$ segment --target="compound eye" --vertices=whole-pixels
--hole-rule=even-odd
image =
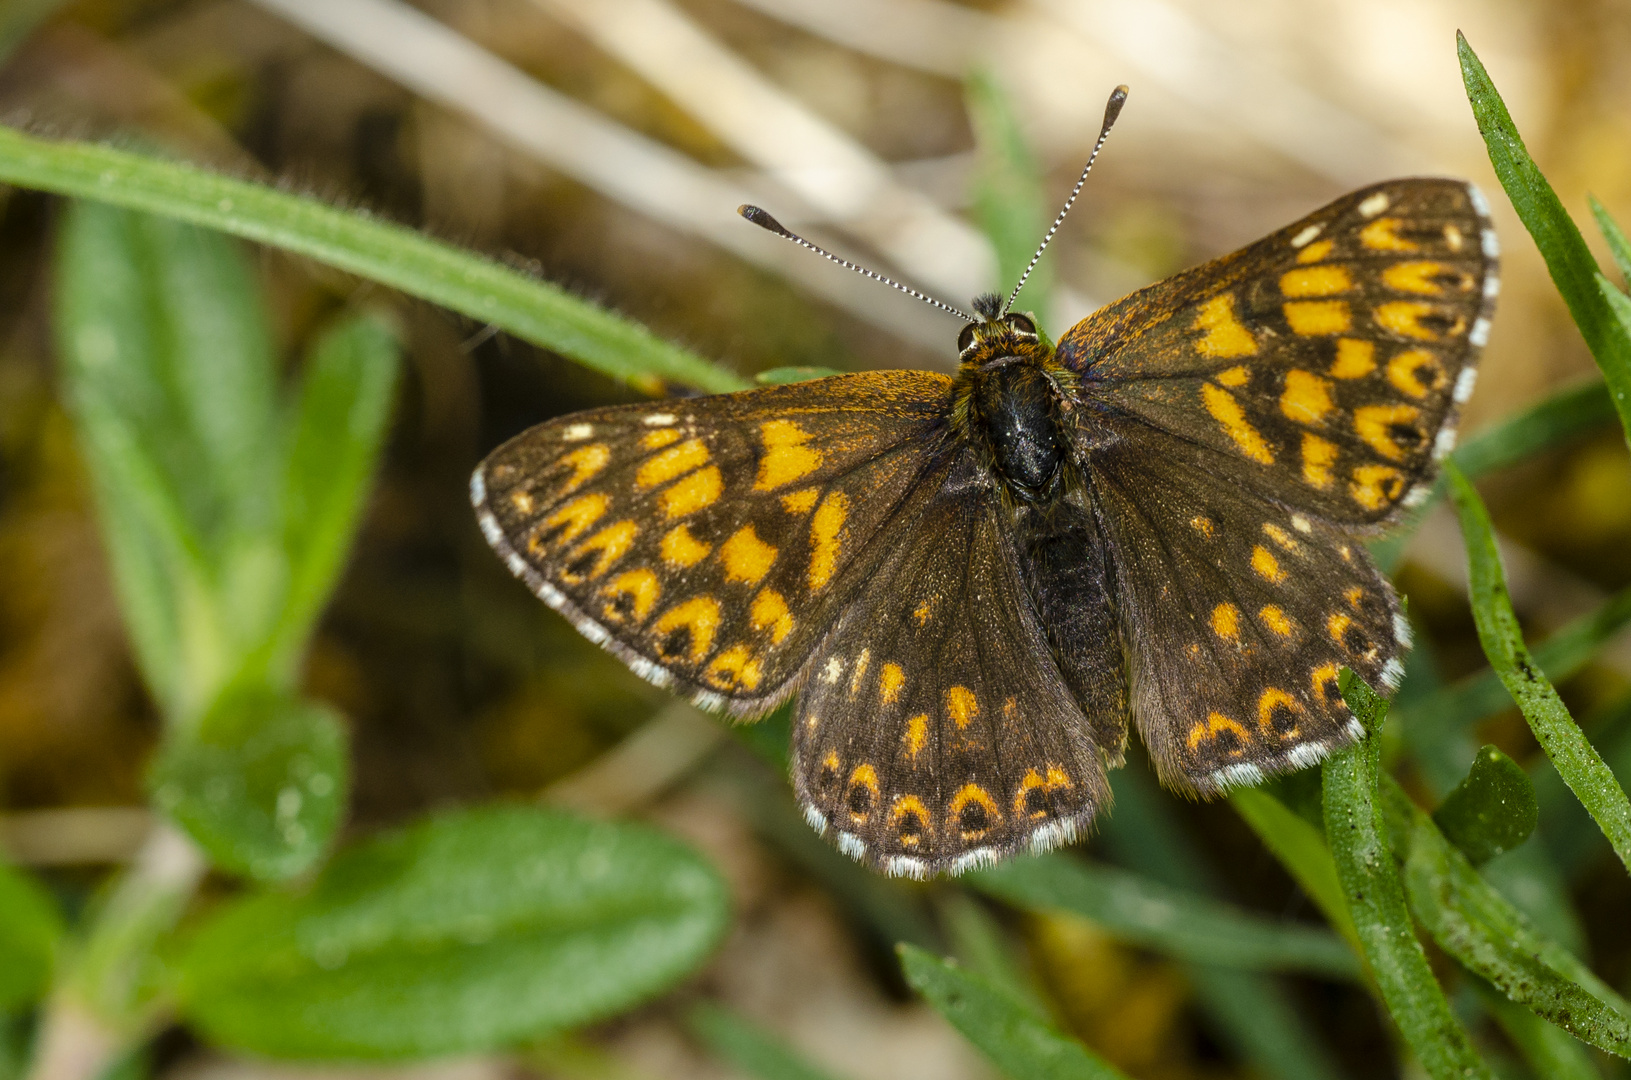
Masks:
[[[957,345],[959,355],[968,350],[974,341],[976,326],[975,324],[968,324],[962,331],[959,336]]]
[[[1026,315],[1015,313],[1007,316],[1007,321],[1018,332],[1034,336],[1038,333],[1035,323]]]

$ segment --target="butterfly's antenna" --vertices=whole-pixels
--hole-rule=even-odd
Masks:
[[[1122,109],[1128,93],[1127,85],[1120,85],[1114,89],[1108,100],[1100,133],[1087,162],[1075,186],[1053,222],[1044,235],[1039,246],[1002,309],[1002,313],[1006,314],[1077,198],[1094,163]]]
[[[855,264],[829,252],[787,229],[767,212],[756,206],[745,204],[738,208],[738,213],[747,220],[769,231],[794,242],[834,262],[957,316],[968,322],[981,321],[959,309],[935,299],[879,273]]]

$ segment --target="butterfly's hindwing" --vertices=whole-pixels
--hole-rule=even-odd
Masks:
[[[877,557],[871,542],[914,492],[943,435],[951,382],[942,375],[912,372],[873,372],[726,395],[582,412],[532,428],[492,453],[472,479],[472,495],[486,537],[537,594],[651,681],[686,692],[700,703],[760,713],[790,693],[805,662]]]
[[[939,488],[909,529],[904,529],[814,658],[794,719],[794,788],[813,825],[834,833],[844,851],[892,874],[919,877],[984,865],[1021,847],[1044,849],[1076,838],[1109,797],[1101,757],[1079,707],[1066,687],[1029,599],[1007,517],[989,479],[966,450],[924,483]]]
[[[1433,466],[1454,444],[1456,411],[1472,390],[1477,352],[1486,340],[1498,282],[1495,238],[1480,194],[1468,184],[1445,180],[1402,180],[1360,189],[1248,248],[1133,294],[1078,324],[1060,343],[1059,361],[1082,372],[1084,399],[1103,410],[1132,415],[1169,435],[1217,450],[1211,466],[1221,476],[1257,488],[1281,502],[1339,523],[1373,526],[1392,518],[1403,503],[1425,496]]]
[[[1133,673],[1133,714],[1143,740],[1165,784],[1205,794],[1311,764],[1361,734],[1335,686],[1339,669],[1346,665],[1373,685],[1396,686],[1402,670],[1397,659],[1408,637],[1393,590],[1357,539],[1327,523],[1210,476],[1194,464],[1204,451],[1124,420],[1120,437],[1097,455],[1092,485],[1115,551],[1115,576]]]

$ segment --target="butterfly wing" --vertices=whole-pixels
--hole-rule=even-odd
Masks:
[[[792,691],[808,658],[882,552],[875,540],[895,519],[913,515],[919,478],[937,456],[950,406],[951,380],[932,373],[880,371],[716,396],[584,411],[534,427],[495,450],[474,472],[470,490],[483,532],[514,573],[593,641],[603,644],[651,682],[674,688],[706,706],[726,705],[745,713],[765,711]]]
[[[1483,198],[1470,184],[1451,180],[1409,179],[1358,190],[1239,252],[1163,281],[1108,306],[1074,327],[1059,344],[1059,361],[1080,373],[1088,411],[1133,417],[1169,437],[1149,448],[1163,456],[1174,439],[1208,448],[1196,462],[1218,477],[1260,490],[1292,508],[1346,525],[1378,526],[1394,516],[1401,505],[1425,497],[1434,463],[1454,445],[1456,411],[1472,392],[1477,354],[1487,337],[1498,282],[1496,241]]]
[[[1195,460],[1203,452],[1125,420],[1117,438],[1094,459],[1093,492],[1114,550],[1117,599],[1132,668],[1132,714],[1162,781],[1175,789],[1205,794],[1310,765],[1362,734],[1337,690],[1337,673],[1344,664],[1374,685],[1396,686],[1402,670],[1396,657],[1409,642],[1394,592],[1355,537],[1337,527],[1210,476]],[[1148,466],[1156,454],[1163,455],[1160,470]]]
[[[1021,847],[1043,849],[1074,839],[1108,800],[1103,761],[1086,719],[1066,684],[1030,598],[1009,514],[970,450],[950,455],[923,483],[932,494],[913,525],[899,534],[816,654],[795,714],[793,775],[797,796],[817,831],[834,831],[841,850],[891,874],[918,877],[981,866]]]

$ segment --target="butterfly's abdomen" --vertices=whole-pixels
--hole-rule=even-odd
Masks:
[[[997,470],[1017,493],[1028,498],[1039,497],[1051,489],[1065,454],[1065,444],[1056,422],[1053,389],[1045,375],[1035,367],[1022,362],[998,363],[981,372],[973,389],[970,418],[977,437],[987,446]]]

